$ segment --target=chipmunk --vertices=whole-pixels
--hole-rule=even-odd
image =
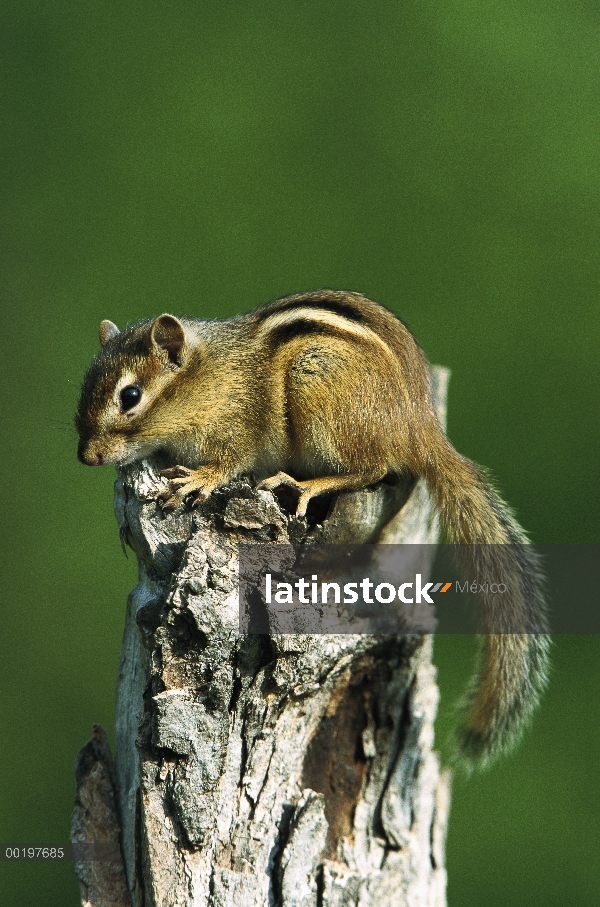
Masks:
[[[297,516],[304,516],[310,499],[321,494],[364,488],[391,474],[424,477],[438,508],[448,541],[475,547],[471,560],[491,582],[501,582],[509,568],[516,587],[509,604],[500,606],[483,593],[483,610],[498,624],[498,607],[507,608],[507,629],[516,615],[519,627],[531,627],[532,633],[490,633],[483,638],[481,663],[466,704],[467,717],[461,735],[461,750],[468,763],[485,763],[518,737],[545,684],[548,655],[544,603],[537,560],[525,534],[478,466],[458,453],[447,438],[433,409],[427,359],[406,325],[384,307],[356,293],[325,290],[281,298],[241,316],[222,321],[181,320],[169,314],[135,324],[122,332],[107,319],[99,327],[101,350],[85,376],[76,420],[79,459],[87,465],[126,464],[165,449],[177,465],[161,473],[170,481],[160,497],[166,510],[173,510],[193,495],[196,504],[239,473],[250,473],[262,480],[258,487],[272,491],[286,485],[297,497]]]

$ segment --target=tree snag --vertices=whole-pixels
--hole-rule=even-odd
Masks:
[[[435,542],[438,523],[425,486],[420,482],[379,483],[371,488],[311,502],[306,520],[297,520],[270,492],[258,491],[243,477],[216,491],[200,509],[163,513],[155,498],[164,484],[154,463],[122,468],[116,484],[115,508],[122,538],[138,557],[139,581],[129,598],[117,690],[116,769],[124,861],[133,907],[370,907],[445,907],[444,841],[451,781],[432,749],[438,693],[431,658],[432,636],[330,635],[280,635],[260,632],[240,634],[238,595],[238,546],[240,542],[312,543],[323,542]],[[432,369],[436,404],[443,419],[447,371]]]

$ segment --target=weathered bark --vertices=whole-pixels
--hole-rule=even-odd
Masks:
[[[431,637],[358,635],[241,635],[239,631],[237,546],[240,541],[422,542],[435,540],[438,526],[425,486],[387,483],[336,498],[327,517],[315,513],[312,525],[289,516],[268,492],[257,492],[242,478],[212,496],[200,510],[164,514],[155,501],[163,482],[149,464],[124,468],[116,486],[116,511],[122,536],[138,555],[139,582],[129,598],[117,693],[116,759],[125,864],[134,907],[178,905],[309,907],[411,905],[445,905],[444,837],[450,784],[431,748],[438,692],[431,660]],[[441,411],[447,373],[433,370]]]
[[[118,796],[113,762],[106,733],[101,726],[95,725],[92,739],[79,752],[75,766],[77,790],[74,814],[72,819],[71,840],[74,847],[74,868],[80,884],[82,904],[86,907],[131,907],[131,901],[128,891],[125,870],[120,847],[120,823],[117,805]]]

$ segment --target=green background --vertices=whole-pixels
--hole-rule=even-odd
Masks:
[[[97,326],[104,317],[123,325],[164,311],[203,317],[231,316],[281,294],[322,287],[356,289],[390,306],[408,322],[432,361],[452,367],[448,433],[461,452],[488,466],[536,542],[599,542],[597,524],[600,135],[600,8],[584,0],[411,0],[370,4],[337,0],[110,2],[106,0],[4,0],[0,8],[1,191],[2,495],[2,619],[0,781],[0,842],[59,842],[67,839],[74,789],[72,762],[97,721],[112,729],[114,689],[127,591],[135,585],[135,564],[122,556],[112,510],[113,469],[90,470],[77,463],[72,417],[82,376],[97,348]],[[600,904],[598,642],[596,638],[560,637],[555,645],[552,685],[520,750],[483,776],[456,780],[448,843],[449,906],[524,904],[590,906]],[[76,906],[79,897],[70,865],[0,864],[0,905]],[[473,639],[450,637],[435,640],[442,693],[438,732],[442,744],[453,725],[451,709],[471,670]]]

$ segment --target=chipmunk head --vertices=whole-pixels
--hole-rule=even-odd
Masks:
[[[175,377],[184,367],[189,354],[189,345],[183,325],[173,316],[166,314],[152,321],[143,321],[120,332],[116,325],[106,319],[100,324],[99,337],[102,347],[85,376],[75,422],[79,435],[78,458],[87,465],[124,464],[141,459],[162,446],[161,427],[161,410],[172,395],[171,387]]]

